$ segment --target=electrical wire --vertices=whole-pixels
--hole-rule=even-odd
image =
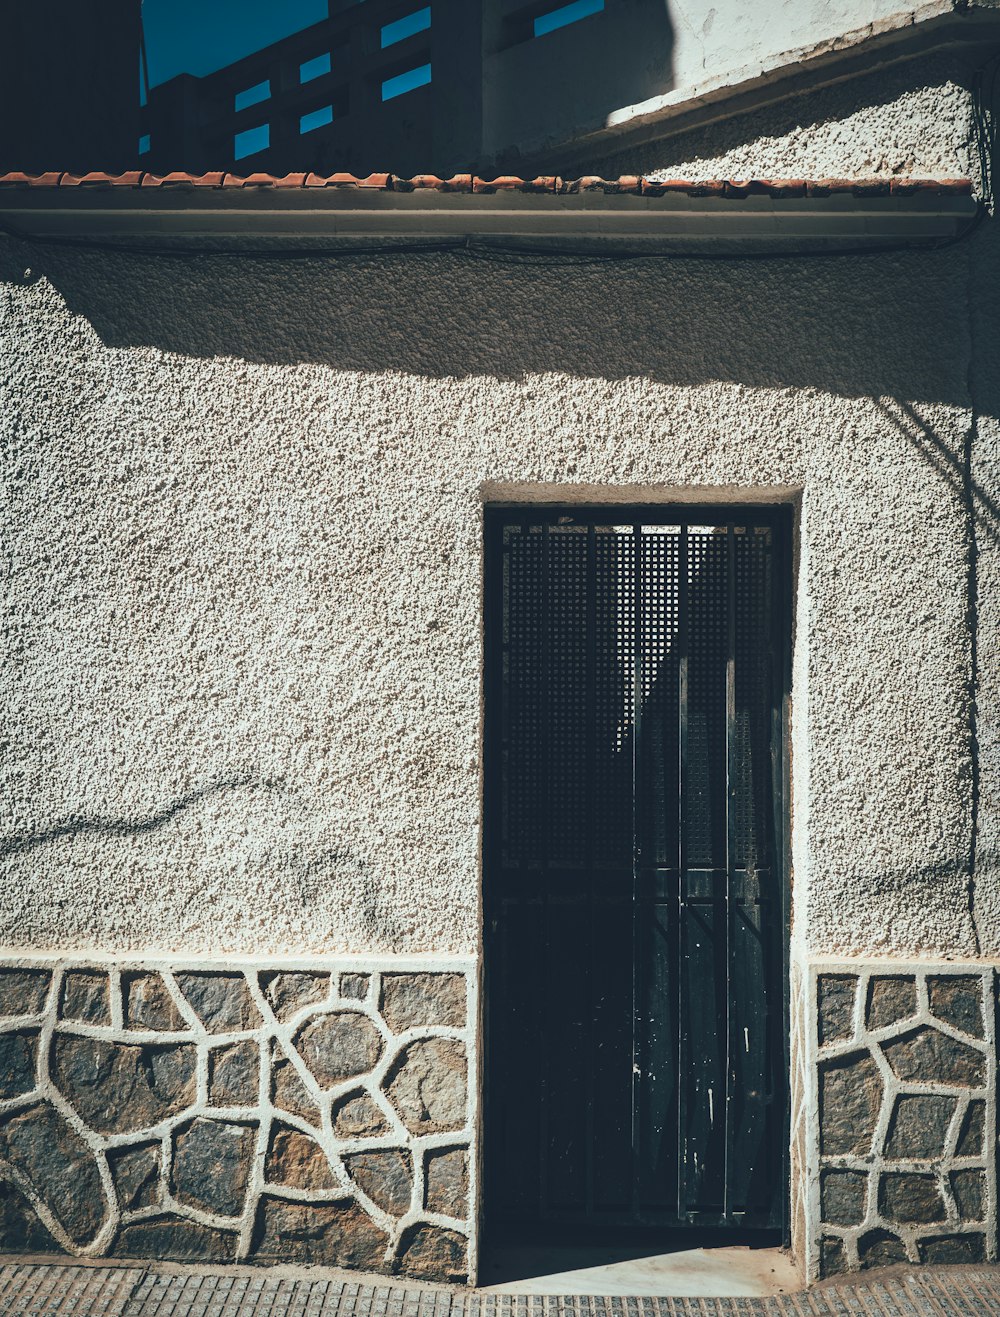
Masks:
[[[972,81],[973,124],[979,167],[981,192],[983,204],[991,215],[995,212],[996,201],[994,182],[998,139],[996,109],[996,96],[997,80],[1000,73],[1000,52],[975,71]]]

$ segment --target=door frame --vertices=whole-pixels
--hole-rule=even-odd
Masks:
[[[781,950],[781,1062],[784,1084],[782,1123],[781,1206],[780,1236],[785,1248],[791,1244],[790,1193],[791,1150],[790,945],[791,901],[791,699],[798,505],[789,500],[742,502],[579,502],[507,499],[483,504],[482,593],[483,650],[482,687],[481,952],[480,1038],[481,1054],[479,1208],[477,1230],[480,1247],[491,1229],[491,1070],[494,1052],[490,1041],[493,964],[491,925],[495,927],[492,878],[500,783],[500,701],[495,698],[502,655],[503,593],[495,576],[502,564],[502,525],[513,512],[526,520],[534,512],[542,519],[599,517],[611,524],[639,522],[647,515],[651,522],[708,525],[761,517],[774,526],[773,564],[774,598],[771,631],[775,656],[771,746],[774,817],[774,862],[778,872]]]

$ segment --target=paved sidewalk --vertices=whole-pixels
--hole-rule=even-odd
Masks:
[[[262,1270],[208,1271],[197,1269],[89,1266],[0,1262],[0,1314],[37,1317],[758,1317],[965,1317],[1000,1315],[1000,1268],[955,1268],[921,1271],[817,1288],[806,1293],[759,1298],[705,1299],[520,1296],[485,1294],[449,1288],[360,1281],[326,1273],[290,1276]]]

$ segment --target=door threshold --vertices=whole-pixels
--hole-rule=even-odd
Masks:
[[[583,1295],[695,1298],[762,1297],[801,1290],[800,1271],[787,1251],[777,1246],[766,1247],[730,1244],[695,1245],[693,1240],[690,1245],[643,1244],[636,1247],[569,1242],[534,1244],[504,1243],[485,1247],[480,1261],[478,1289],[486,1294]]]

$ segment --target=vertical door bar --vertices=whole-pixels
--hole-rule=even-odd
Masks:
[[[678,777],[678,874],[676,919],[677,941],[677,975],[675,1008],[677,1096],[677,1212],[680,1219],[686,1206],[686,1090],[683,1071],[684,1047],[683,1037],[684,1019],[683,983],[685,878],[687,859],[685,822],[683,805],[687,774],[688,750],[688,608],[689,602],[688,579],[688,525],[682,524],[680,530],[678,585],[678,634],[679,656],[678,729],[679,772]]]
[[[596,727],[596,666],[597,624],[596,613],[597,565],[595,527],[592,518],[587,527],[586,662],[587,706],[592,723],[587,739],[588,819],[589,842],[588,851],[589,957],[587,1031],[587,1096],[585,1118],[586,1141],[585,1196],[587,1217],[593,1215],[595,1204],[595,1077],[597,1060],[595,1014],[598,971],[595,952],[599,933],[597,918],[597,883],[595,871],[596,819],[595,755]]]
[[[726,885],[725,916],[726,992],[726,1062],[724,1199],[723,1214],[728,1219],[732,1209],[734,1041],[733,979],[734,921],[733,899],[735,843],[735,814],[734,803],[737,775],[735,735],[736,711],[735,664],[736,626],[736,590],[735,525],[731,522],[727,524],[726,581],[727,635],[726,694]]]
[[[791,1118],[789,1097],[790,1055],[790,908],[791,840],[790,829],[791,805],[787,742],[790,726],[791,677],[790,626],[793,607],[791,561],[792,518],[789,510],[773,519],[771,541],[770,586],[768,594],[771,692],[770,754],[773,815],[773,851],[769,859],[771,867],[770,936],[767,949],[781,968],[780,990],[771,973],[768,986],[775,995],[775,1014],[780,1022],[780,1046],[775,1044],[773,1028],[769,1038],[771,1082],[770,1103],[782,1102],[779,1210],[771,1213],[780,1219],[785,1245],[791,1246],[791,1224],[788,1198]],[[780,940],[780,952],[775,951],[774,942]],[[780,911],[780,920],[775,920],[774,911]]]
[[[636,1211],[638,1192],[637,1135],[639,1126],[638,1111],[641,1093],[637,1046],[638,1032],[636,1017],[639,1005],[637,977],[639,956],[638,927],[639,868],[640,864],[637,778],[640,760],[639,748],[642,729],[643,674],[642,667],[642,600],[641,581],[642,559],[642,524],[633,524],[632,598],[633,620],[633,715],[632,758],[632,846],[631,937],[632,957],[631,975],[632,991],[631,1014],[631,1121],[630,1142],[631,1160],[630,1177],[632,1210]]]
[[[549,517],[541,516],[540,594],[541,606],[539,688],[542,694],[542,768],[541,787],[542,801],[539,855],[541,894],[540,918],[542,926],[543,965],[539,968],[543,991],[542,1002],[550,999],[548,973],[551,958],[550,927],[552,912],[549,900],[548,830],[550,825],[549,788],[551,721],[549,716],[550,702],[550,608]],[[542,1049],[541,1106],[539,1125],[539,1214],[543,1219],[548,1209],[549,1116],[550,1087],[546,1066],[550,1063],[543,1041]],[[524,533],[530,536],[530,521],[526,519]]]

